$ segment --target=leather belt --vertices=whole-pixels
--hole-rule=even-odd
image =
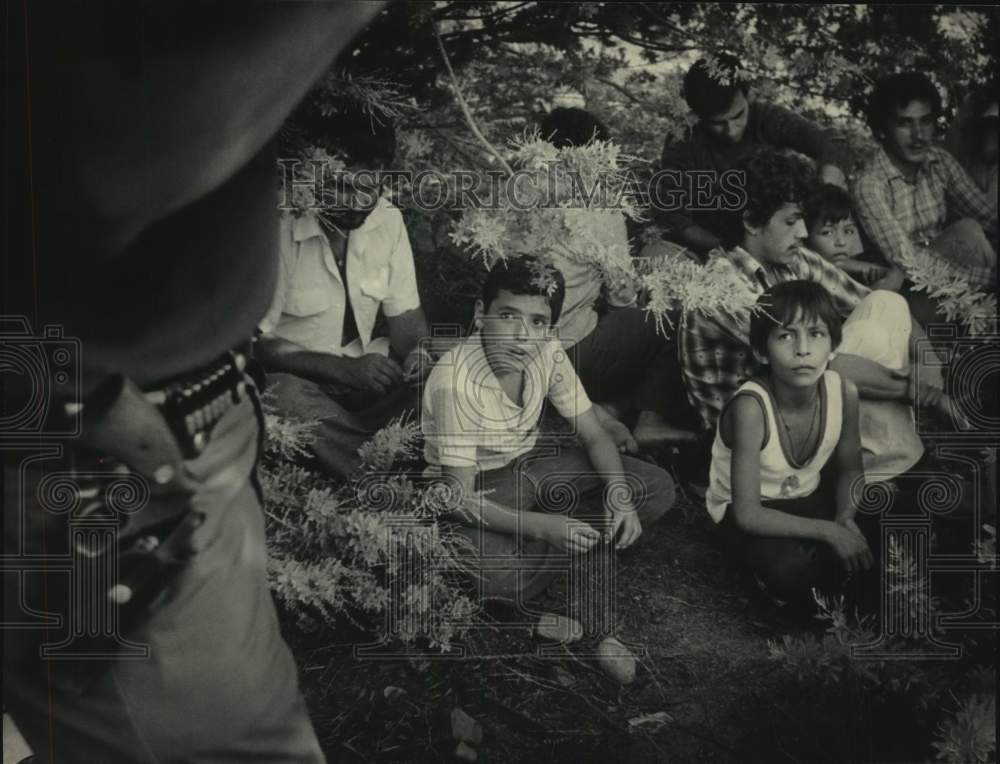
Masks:
[[[247,391],[245,375],[250,346],[248,344],[226,352],[214,362],[193,372],[171,380],[160,388],[145,391],[146,399],[159,407],[176,438],[185,459],[194,459],[205,449],[213,427],[231,407],[241,402]]]

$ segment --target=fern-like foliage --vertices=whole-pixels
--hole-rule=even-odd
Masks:
[[[442,518],[454,506],[445,486],[438,484],[423,485],[407,474],[392,471],[416,453],[419,431],[415,424],[401,419],[393,422],[362,447],[363,467],[351,484],[336,484],[289,459],[304,451],[303,433],[311,430],[311,423],[292,422],[268,411],[268,442],[260,474],[268,526],[269,577],[275,597],[298,619],[301,628],[312,628],[319,620],[333,626],[341,616],[370,631],[380,632],[383,640],[402,644],[423,643],[445,650],[475,621],[477,609],[466,592],[470,543]]]
[[[938,311],[949,321],[960,321],[966,325],[972,335],[982,335],[995,332],[997,324],[997,295],[977,290],[971,282],[950,264],[926,248],[914,247],[912,253],[905,257],[903,265],[915,291],[924,291],[937,301]]]
[[[949,764],[985,764],[996,761],[996,701],[995,692],[990,694],[976,694],[966,697],[955,712],[939,726],[937,738],[932,744],[937,752],[935,760]]]
[[[649,297],[645,309],[653,315],[662,334],[667,332],[666,325],[670,311],[699,312],[709,315],[729,314],[734,316],[747,314],[755,308],[758,294],[750,288],[744,275],[726,258],[713,257],[703,266],[683,254],[679,253],[659,258],[648,264],[637,258],[636,268],[647,271],[640,277]]]
[[[875,617],[846,613],[844,599],[825,596],[813,590],[813,595],[818,607],[817,618],[829,624],[821,640],[810,636],[784,635],[780,641],[770,640],[768,644],[771,659],[779,663],[800,682],[828,688],[838,685],[851,684],[870,695],[897,699],[905,697],[922,709],[932,708],[944,690],[946,671],[942,666],[923,661],[910,648],[912,642],[921,638],[918,629],[904,627],[900,632],[904,635],[886,639],[877,628]],[[893,612],[902,613],[905,619],[920,620],[933,624],[936,601],[928,595],[927,580],[906,550],[890,538],[886,566],[888,593],[893,602]],[[854,648],[877,643],[881,639],[883,657],[871,658],[856,656]]]

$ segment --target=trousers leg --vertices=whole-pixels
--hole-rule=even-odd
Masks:
[[[4,695],[9,710],[40,761],[123,764],[141,762],[320,762],[324,760],[299,690],[296,667],[289,648],[283,641],[267,582],[263,511],[251,478],[257,454],[258,423],[251,402],[245,399],[219,421],[207,449],[184,467],[199,486],[191,503],[206,516],[193,538],[194,553],[171,584],[156,611],[126,635],[128,641],[148,647],[148,656],[111,659],[95,681],[82,691],[72,691],[36,662],[25,661],[26,650],[37,652],[37,636],[25,631],[5,631]],[[16,481],[30,474],[7,474]]]
[[[542,540],[492,531],[487,528],[461,525],[455,531],[470,542],[474,557],[468,564],[474,570],[476,590],[485,598],[502,600],[518,604],[527,603],[545,590],[560,573],[559,561],[554,549]],[[483,494],[483,499],[520,513],[533,511],[535,507],[533,486],[519,473],[516,460],[500,468],[480,473],[477,477],[476,489]]]
[[[581,447],[556,443],[545,443],[506,466],[480,475],[478,488],[488,493],[486,498],[520,512],[538,512],[569,515],[598,522],[604,515],[602,500],[604,482],[594,470],[585,451]],[[457,531],[470,540],[479,555],[480,591],[486,596],[525,602],[538,595],[558,576],[566,571],[567,555],[544,542],[478,528],[463,527]],[[626,456],[622,461],[641,525],[645,530],[662,517],[675,501],[675,488],[669,474],[654,465]]]
[[[892,369],[902,369],[908,364],[911,317],[905,300],[898,294],[877,289],[863,299],[847,319],[843,327],[843,338],[837,352],[860,356]],[[923,446],[916,433],[913,410],[909,404],[898,401],[880,401],[862,398],[859,408],[860,430],[864,469],[869,481],[888,480],[913,466],[923,454]]]
[[[536,507],[541,511],[564,513],[580,517],[598,517],[604,514],[603,500],[605,484],[601,476],[595,471],[585,450],[581,446],[557,443],[544,448],[552,449],[546,452],[540,448],[523,458],[520,469],[533,487]],[[642,527],[646,529],[661,518],[674,503],[676,496],[674,484],[668,473],[660,467],[629,456],[621,456],[626,481]]]
[[[281,415],[305,421],[318,421],[311,449],[324,473],[343,480],[351,479],[362,462],[357,450],[392,419],[417,410],[419,405],[419,393],[416,388],[400,387],[361,410],[348,410],[343,401],[331,396],[321,385],[290,374],[269,374],[269,391],[273,396],[275,407]]]
[[[979,223],[969,218],[964,218],[948,226],[930,245],[932,250],[949,263],[956,265],[985,270],[991,270],[995,278],[997,263],[997,254]],[[973,288],[995,288],[995,279],[984,281],[973,281]]]
[[[808,540],[747,535],[737,527],[730,507],[721,521],[719,530],[728,548],[739,559],[763,582],[768,591],[778,598],[790,601],[802,602],[810,600],[812,588],[828,589],[842,578],[842,567],[826,545]],[[797,516],[829,520],[836,515],[832,494],[821,487],[809,496],[798,499],[768,501],[762,502],[765,507]]]
[[[598,401],[606,401],[628,389],[634,393],[638,410],[651,410],[663,415],[667,412],[671,389],[677,391],[680,380],[680,370],[675,347],[668,339],[657,333],[655,322],[640,308],[625,308],[609,312],[601,318],[593,331],[568,351],[589,397]]]

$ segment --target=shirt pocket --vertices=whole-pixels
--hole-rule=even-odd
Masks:
[[[382,302],[390,293],[390,282],[391,270],[388,265],[384,265],[365,274],[364,278],[359,282],[359,287],[362,294],[378,302]]]
[[[305,317],[320,314],[328,310],[332,305],[331,286],[328,279],[316,265],[314,259],[302,258],[292,274],[283,310],[284,313],[297,317]]]
[[[295,290],[289,295],[283,308],[283,313],[298,317],[306,317],[321,314],[330,308],[330,296],[326,290],[313,288],[300,290]]]

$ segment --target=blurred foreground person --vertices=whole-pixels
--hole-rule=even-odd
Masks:
[[[301,97],[382,4],[106,3],[47,8],[18,4],[8,29],[6,152],[9,218],[5,288],[5,312],[23,314],[15,342],[5,336],[5,348],[37,347],[49,366],[40,376],[5,372],[4,485],[4,702],[40,762],[314,762],[324,760],[300,695],[293,657],[281,637],[266,581],[263,513],[254,472],[263,427],[248,342],[274,294],[278,229],[272,137]]]

